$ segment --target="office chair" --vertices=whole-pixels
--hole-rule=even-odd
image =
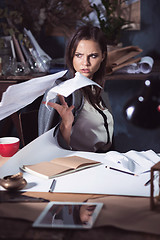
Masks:
[[[19,115],[19,121],[20,127],[21,139],[22,145],[23,147],[32,141],[36,138],[38,137],[38,110],[32,110],[32,111],[21,113]]]

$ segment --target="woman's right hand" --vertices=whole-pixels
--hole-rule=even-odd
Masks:
[[[53,108],[58,112],[62,119],[62,121],[60,125],[60,130],[64,138],[68,144],[69,146],[70,142],[70,138],[72,126],[74,119],[74,117],[72,111],[74,108],[74,106],[73,105],[69,107],[64,98],[62,95],[58,95],[58,96],[60,100],[61,104],[54,103],[52,102],[48,102],[47,105]]]

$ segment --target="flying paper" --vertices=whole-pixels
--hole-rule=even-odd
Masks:
[[[55,81],[63,76],[64,76],[67,71],[68,70],[66,70],[54,74],[36,78],[34,78],[25,82],[9,86],[2,96],[2,100],[0,103],[0,120],[1,120],[9,116],[15,112],[16,112],[22,108],[23,108],[34,101],[35,99],[44,94],[47,89],[51,88],[51,89],[48,93],[46,101],[48,102],[50,100],[55,98],[57,94],[60,94],[66,97],[70,95],[71,93],[80,88],[84,87],[88,85],[96,85],[101,88],[101,86],[96,83],[88,78],[77,72],[74,78],[67,80],[52,88],[50,87],[54,86]]]
[[[46,98],[46,107],[48,102],[48,101],[55,98],[57,94],[59,94],[65,97],[67,97],[73,92],[78,89],[79,89],[88,85],[95,85],[101,88],[103,88],[95,82],[84,76],[78,72],[76,72],[75,77],[66,81],[63,82],[49,90],[49,91]]]
[[[5,118],[24,107],[31,103],[37,98],[45,93],[46,90],[52,87],[56,80],[64,75],[67,71],[62,71],[54,74],[41,77],[34,78],[30,80],[26,81],[22,83],[16,84],[13,85],[8,87],[6,91],[3,93],[1,102],[0,103],[0,120],[4,119]]]

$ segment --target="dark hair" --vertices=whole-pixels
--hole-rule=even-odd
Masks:
[[[66,62],[67,66],[73,77],[75,73],[75,70],[73,66],[73,58],[77,47],[79,42],[82,40],[92,40],[98,43],[102,52],[103,55],[105,56],[98,70],[94,75],[92,80],[99,84],[102,88],[104,87],[106,71],[107,51],[107,43],[106,38],[100,28],[90,25],[86,25],[79,28],[78,28],[70,39],[66,48]],[[95,86],[95,92],[93,93],[92,89],[91,91],[91,86],[88,86],[82,89],[84,95],[90,102],[95,108],[97,104],[100,107],[101,96],[100,98],[101,89],[99,87]]]

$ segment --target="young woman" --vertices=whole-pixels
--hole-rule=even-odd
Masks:
[[[113,119],[106,102],[104,100],[103,95],[105,95],[102,89],[94,85],[88,86],[76,91],[66,98],[59,95],[54,101],[50,101],[48,104],[52,110],[50,112],[43,103],[39,110],[39,134],[41,134],[55,126],[54,137],[56,137],[59,144],[62,148],[82,151],[101,152],[105,152],[109,150],[112,142],[113,128]],[[83,26],[76,30],[76,31],[71,38],[66,49],[66,62],[69,72],[69,78],[74,77],[76,72],[79,72],[86,77],[99,84],[103,89],[105,81],[105,78],[107,54],[107,49],[106,38],[98,27],[90,26]],[[42,100],[45,102],[46,94]]]

